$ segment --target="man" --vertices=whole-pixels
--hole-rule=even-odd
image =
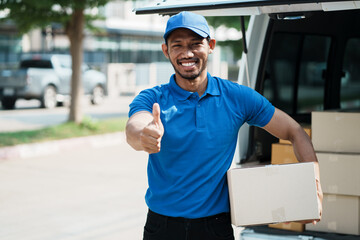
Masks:
[[[219,239],[230,240],[234,239],[232,227],[230,221],[226,173],[231,164],[235,150],[238,131],[244,122],[261,127],[277,137],[291,141],[299,161],[317,161],[313,148],[308,136],[295,121],[283,112],[275,108],[263,97],[252,89],[210,75],[207,71],[208,55],[212,53],[215,47],[216,41],[210,37],[210,32],[205,18],[199,15],[187,12],[182,12],[169,18],[164,36],[165,42],[162,46],[163,52],[173,66],[175,74],[171,76],[169,83],[142,91],[130,105],[129,120],[126,127],[127,141],[136,150],[149,152],[148,173],[149,187],[145,196],[149,211],[144,230],[144,239],[158,239],[174,240],[181,239],[206,240]],[[321,205],[322,194],[319,179],[319,170],[317,170],[318,193]]]

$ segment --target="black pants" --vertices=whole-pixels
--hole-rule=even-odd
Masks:
[[[144,229],[144,240],[234,240],[233,229],[231,225],[230,214],[228,213],[223,213],[208,217],[195,219],[177,218],[164,216],[153,212],[149,210],[146,223]]]

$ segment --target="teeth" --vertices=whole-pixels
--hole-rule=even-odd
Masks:
[[[195,65],[195,62],[190,62],[192,63],[182,63],[183,66],[191,66]]]

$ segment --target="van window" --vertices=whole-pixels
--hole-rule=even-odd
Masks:
[[[21,60],[20,67],[21,69],[34,68],[44,68],[51,69],[52,67],[52,63],[48,60],[23,60],[22,62]]]
[[[264,84],[263,95],[271,101],[275,106],[288,113],[293,115],[297,114],[308,113],[315,110],[324,110],[324,95],[325,83],[324,74],[326,70],[330,47],[331,42],[331,38],[326,36],[322,36],[287,33],[275,33],[273,37],[266,68],[266,77]]]
[[[340,102],[341,109],[353,109],[360,108],[360,39],[353,38],[348,40],[344,56],[343,67],[343,76],[341,79]]]
[[[270,50],[269,59],[267,62],[266,71],[266,78],[264,82],[264,88],[263,95],[277,107],[282,110],[288,113],[292,113],[293,92],[296,75],[296,65],[298,52],[298,48],[300,44],[300,36],[292,34],[285,34],[279,33],[274,35],[273,43]]]
[[[319,110],[323,110],[324,108],[325,73],[330,49],[330,45],[331,41],[330,37],[316,36],[305,36],[304,38],[302,54],[300,62],[299,80],[298,84],[297,103],[297,109],[296,113],[308,113],[312,111]]]

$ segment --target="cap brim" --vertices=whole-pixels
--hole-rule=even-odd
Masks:
[[[182,28],[188,29],[192,31],[198,35],[204,38],[208,37],[209,35],[203,31],[196,28],[184,26],[180,26],[182,27],[178,27],[170,30],[165,33],[163,37],[164,37],[165,40],[167,40],[168,36],[175,30]]]

